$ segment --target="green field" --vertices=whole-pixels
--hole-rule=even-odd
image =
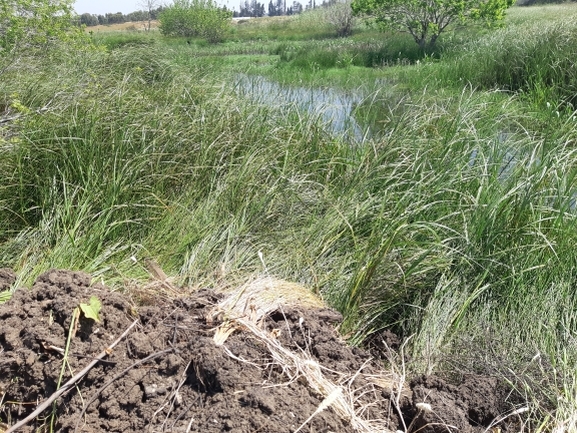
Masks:
[[[267,274],[305,285],[345,315],[341,331],[353,344],[364,344],[390,328],[406,341],[407,369],[413,373],[485,373],[506,379],[529,403],[521,431],[577,432],[577,4],[511,9],[502,29],[454,28],[442,35],[436,50],[423,54],[407,35],[381,33],[358,22],[351,37],[336,39],[312,12],[288,18],[253,20],[236,24],[221,45],[163,37],[155,32],[99,32],[91,36],[95,47],[82,49],[60,47],[0,67],[0,267],[13,267],[21,278],[18,284],[29,284],[40,273],[52,267],[85,270],[118,291],[149,279],[145,261],[153,258],[169,276],[190,289],[232,286],[258,275]],[[329,89],[358,96],[351,113],[363,135],[330,130],[322,113],[311,113],[293,102],[265,104],[238,90],[239,76],[259,76],[290,89]]]

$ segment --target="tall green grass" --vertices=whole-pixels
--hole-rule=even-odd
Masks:
[[[279,64],[298,69],[316,69],[345,68],[350,66],[375,67],[403,64],[410,64],[424,57],[425,53],[421,52],[411,38],[405,35],[396,35],[391,34],[371,40],[337,39],[310,42],[290,43],[285,42],[276,46],[271,52],[279,56]]]
[[[272,17],[265,17],[254,19],[239,20],[233,27],[230,36],[231,40],[246,41],[256,40],[265,41],[269,40],[282,41],[320,39],[333,36],[333,32],[328,24],[314,11],[309,11],[299,15]]]
[[[443,62],[434,69],[431,75],[442,83],[459,86],[469,82],[473,87],[484,89],[494,89],[525,94],[535,103],[541,106],[548,104],[570,109],[577,109],[577,73],[574,62],[577,52],[577,8],[569,6],[551,8],[537,8],[537,12],[530,14],[530,8],[516,8],[509,24],[505,28],[489,33],[462,46],[457,46],[445,53]],[[552,10],[558,12],[548,19],[546,12]]]
[[[460,281],[466,306],[479,299],[489,303],[515,291],[520,276],[546,278],[540,264],[552,261],[573,241],[572,232],[563,230],[573,216],[570,202],[574,187],[570,138],[574,125],[567,123],[564,136],[540,137],[538,130],[527,134],[522,114],[508,111],[516,106],[501,99],[497,108],[490,97],[467,93],[440,102],[427,95],[400,103],[381,124],[382,137],[356,147],[321,130],[320,119],[311,118],[290,107],[285,113],[240,102],[213,77],[202,75],[197,83],[164,60],[161,53],[134,48],[98,54],[76,77],[80,78],[52,111],[25,114],[18,124],[19,142],[4,148],[3,166],[7,181],[2,188],[4,238],[10,245],[14,236],[31,231],[44,233],[45,254],[65,243],[76,266],[84,266],[116,245],[164,257],[171,272],[178,272],[189,281],[209,278],[221,262],[232,263],[234,271],[259,269],[256,252],[262,250],[271,262],[268,269],[314,285],[345,312],[358,341],[392,323],[400,333],[409,334],[419,330],[419,311],[447,281]],[[50,91],[33,82],[21,95],[23,105],[41,105],[40,97],[49,98]],[[331,275],[333,265],[342,274],[329,284],[313,280],[312,275]],[[308,262],[309,271],[300,270],[293,262]],[[241,261],[232,260],[239,250],[248,255]],[[467,310],[462,310],[453,321],[459,324]],[[167,240],[159,245],[155,241],[159,236]]]
[[[40,64],[29,63],[36,73],[7,82],[14,88],[5,88],[5,97],[10,101],[17,93],[22,109],[18,120],[9,126],[17,136],[2,146],[2,185],[0,192],[2,229],[0,237],[9,251],[21,249],[25,272],[31,272],[30,268],[60,265],[93,269],[92,263],[128,245],[122,245],[127,238],[139,239],[137,235],[161,206],[155,196],[177,183],[175,171],[182,156],[179,147],[157,146],[158,141],[168,142],[172,132],[168,130],[169,115],[166,111],[174,102],[169,90],[173,79],[169,66],[153,51],[147,48],[107,53],[80,53],[68,62]],[[45,77],[56,67],[59,73],[46,82]]]

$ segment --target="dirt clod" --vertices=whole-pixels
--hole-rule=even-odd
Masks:
[[[457,386],[446,383],[443,379],[433,376],[424,376],[414,379],[411,383],[413,404],[416,414],[414,421],[414,430],[425,433],[470,432],[482,432],[506,409],[503,403],[502,391],[496,378],[481,376],[471,375],[464,378],[461,384]],[[424,410],[419,408],[419,403],[430,405]]]

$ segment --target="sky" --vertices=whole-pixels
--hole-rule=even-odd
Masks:
[[[122,12],[123,14],[127,14],[137,10],[144,9],[138,5],[139,0],[76,0],[75,5],[75,9],[78,14],[89,13],[98,15],[100,14]],[[218,5],[225,5],[230,9],[239,9],[239,0],[217,0]],[[169,0],[161,0],[161,3],[168,4],[173,2]]]

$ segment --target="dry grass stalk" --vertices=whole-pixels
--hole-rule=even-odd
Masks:
[[[237,319],[247,318],[252,322],[256,323],[283,306],[297,305],[312,308],[325,306],[321,300],[304,287],[298,284],[266,277],[251,281],[234,291],[221,302],[209,313],[207,320],[210,324],[215,320],[220,320],[224,322],[217,330],[214,340],[217,345],[222,345],[238,326]]]
[[[342,389],[340,387],[334,389],[332,393],[323,400],[315,412],[293,433],[297,433],[309,422],[314,418],[314,416],[331,406],[337,399],[341,397],[342,393]]]
[[[225,322],[217,329],[214,339],[217,344],[223,344],[228,336],[236,329],[242,329],[249,332],[266,346],[272,358],[272,363],[278,365],[288,378],[290,383],[302,377],[314,392],[324,398],[316,411],[294,432],[299,431],[319,413],[330,408],[342,419],[347,421],[356,431],[370,433],[390,433],[384,420],[365,419],[367,406],[360,403],[359,391],[363,395],[374,390],[375,384],[369,383],[370,390],[353,388],[353,381],[360,374],[360,370],[354,375],[336,372],[341,377],[340,384],[335,383],[327,378],[323,371],[329,371],[304,352],[296,353],[286,348],[275,338],[275,334],[267,332],[260,324],[265,317],[285,305],[298,305],[318,308],[324,306],[320,300],[309,293],[304,293],[302,286],[268,278],[262,278],[249,283],[234,292],[217,306],[210,314],[209,321],[219,318]],[[348,382],[348,386],[341,385]],[[380,394],[374,391],[375,396]]]
[[[390,432],[384,421],[365,419],[358,414],[364,412],[364,407],[356,405],[355,390],[349,388],[346,393],[342,386],[335,384],[324,375],[323,368],[318,362],[307,356],[304,352],[296,353],[286,348],[277,340],[255,323],[243,318],[234,320],[245,329],[250,332],[267,347],[275,363],[281,366],[289,378],[293,381],[300,377],[304,378],[313,391],[325,399],[313,416],[330,407],[340,418],[349,422],[354,429],[361,432],[372,433],[380,432],[385,433]],[[340,373],[341,377],[345,378],[350,375]]]
[[[255,310],[258,319],[262,318],[276,310],[281,306],[288,306],[297,305],[301,307],[318,308],[325,307],[325,304],[307,288],[296,283],[276,279],[268,277],[258,278],[245,284],[233,292],[217,306],[217,310],[224,311],[233,316],[240,317],[246,314],[248,306],[252,306]]]
[[[154,283],[159,283],[166,291],[174,296],[180,294],[179,289],[172,283],[172,279],[168,277],[157,262],[151,259],[146,259],[145,264],[149,273],[153,278],[155,280]]]

